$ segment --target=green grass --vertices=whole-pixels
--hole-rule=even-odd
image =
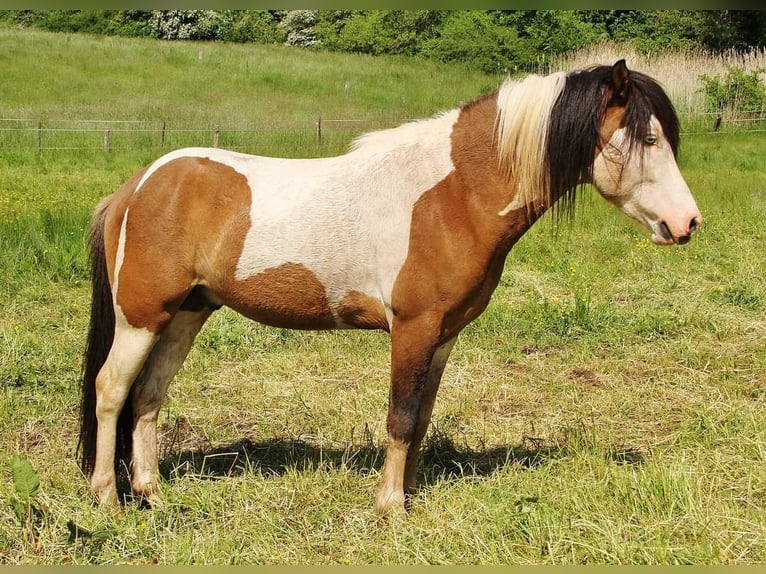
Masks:
[[[221,145],[226,145],[226,131],[234,129],[263,130],[266,141],[259,137],[247,143],[255,154],[270,147],[269,137],[276,138],[301,126],[312,137],[316,119],[364,119],[369,125],[396,125],[406,118],[422,117],[455,106],[497,86],[500,79],[436,63],[422,62],[415,66],[399,58],[376,59],[372,57],[319,53],[283,47],[185,43],[54,34],[0,29],[0,49],[6,56],[0,63],[4,81],[0,87],[0,118],[24,118],[49,125],[58,120],[141,120],[158,130],[164,120],[171,129],[220,126],[224,133]],[[167,141],[169,148],[187,144],[169,133]],[[97,133],[88,145],[102,146],[101,135]],[[45,134],[46,141],[56,135]]]
[[[222,309],[208,322],[172,387],[160,417],[164,507],[148,511],[129,503],[120,514],[95,506],[75,460],[79,374],[89,303],[85,239],[89,214],[95,203],[160,152],[146,147],[112,153],[0,151],[0,563],[472,563],[647,563],[759,563],[766,560],[766,424],[766,264],[764,260],[766,197],[761,135],[736,133],[685,137],[680,164],[706,219],[702,231],[684,248],[655,248],[639,230],[593,193],[583,194],[574,223],[554,231],[548,219],[537,224],[512,251],[500,285],[487,311],[464,331],[447,367],[420,467],[422,487],[409,516],[381,522],[371,511],[384,453],[389,344],[385,334],[356,332],[312,333],[266,328]],[[270,127],[270,139],[246,144],[275,155],[315,155],[343,149],[355,134],[343,132],[325,148],[304,133],[321,105],[344,117],[360,114],[384,124],[393,118],[432,113],[474,96],[495,80],[457,69],[415,62],[299,52],[271,47],[176,44],[2,31],[0,48],[14,55],[0,60],[0,114],[80,118],[91,113],[192,124],[216,121],[222,111],[253,125],[284,111],[284,124]],[[11,459],[24,454],[42,479],[30,524],[22,524],[12,507]],[[217,77],[219,100],[207,106],[203,96]],[[362,91],[349,100],[338,87],[347,79]],[[257,67],[264,84],[243,80]],[[153,87],[158,71],[175,79]]]

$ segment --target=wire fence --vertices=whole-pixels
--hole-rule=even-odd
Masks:
[[[281,142],[324,144],[329,140],[347,139],[364,131],[397,125],[407,118],[339,119],[328,119],[318,118],[313,121],[299,122],[286,127],[273,125],[240,127],[215,124],[196,126],[179,126],[163,121],[81,119],[41,120],[25,118],[0,118],[0,151],[67,151],[84,150],[110,152],[165,149],[196,146],[224,147],[228,149],[248,149]]]
[[[364,132],[397,125],[412,118],[389,118],[377,117],[365,119],[333,119],[317,118],[313,121],[298,122],[288,126],[254,126],[242,127],[213,124],[201,126],[177,126],[165,121],[88,119],[64,119],[42,120],[26,118],[0,118],[0,151],[65,151],[88,150],[108,153],[124,151],[174,149],[191,146],[220,147],[236,150],[251,150],[277,143],[310,144],[322,145],[327,142],[347,141],[352,137]],[[733,131],[766,132],[766,110],[759,111],[722,114],[713,113],[681,115],[681,122],[686,134],[724,133]]]
[[[684,133],[692,134],[739,132],[766,132],[766,109],[754,110],[727,110],[719,112],[691,113],[683,113],[679,114]]]

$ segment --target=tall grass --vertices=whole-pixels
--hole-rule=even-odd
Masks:
[[[766,202],[761,135],[723,133],[685,137],[680,165],[706,219],[702,231],[683,248],[659,249],[593,192],[583,194],[572,226],[554,230],[548,218],[540,222],[515,246],[488,310],[462,333],[445,374],[420,468],[422,487],[406,520],[379,521],[372,513],[372,502],[385,448],[389,345],[384,333],[315,333],[266,328],[222,309],[207,323],[171,389],[159,419],[165,506],[150,510],[129,503],[120,514],[95,506],[75,460],[80,362],[88,316],[86,233],[89,214],[95,203],[155,156],[158,150],[0,152],[0,469],[0,562],[57,564],[318,563],[588,563],[760,563],[766,560],[766,427],[762,413],[766,403],[766,263],[764,259]],[[332,153],[293,127],[315,117],[318,70],[334,81],[339,95],[324,102],[346,118],[366,112],[385,119],[454,106],[496,79],[420,62],[313,54],[287,49],[108,39],[1,31],[0,48],[15,46],[12,59],[0,58],[3,111],[80,118],[84,109],[111,117],[170,118],[191,124],[216,120],[222,112],[255,124],[264,110],[288,123],[252,145],[264,153],[293,156]],[[31,522],[21,522],[9,503],[15,494],[8,465],[15,454],[27,456],[42,480]],[[242,78],[231,72],[246,62],[274,81],[248,105]],[[87,88],[69,78],[90,54],[101,61],[95,73],[78,72]],[[218,100],[204,105],[202,96],[216,76]],[[342,150],[355,134],[342,132],[332,145]],[[41,86],[60,83],[75,89],[38,93]],[[131,90],[121,83],[104,89],[129,69]],[[345,80],[353,86],[366,85],[364,92],[346,96]],[[176,80],[152,88],[161,70]],[[203,69],[207,57],[216,58],[217,72]]]

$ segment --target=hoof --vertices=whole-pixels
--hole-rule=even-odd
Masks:
[[[95,480],[91,480],[91,489],[97,499],[99,506],[106,506],[119,507],[119,503],[117,495],[116,484],[114,480],[101,481]]]
[[[156,482],[149,482],[144,485],[138,486],[133,485],[132,493],[134,498],[142,502],[142,507],[146,506],[153,509],[158,509],[162,507],[164,503],[159,486]]]
[[[153,510],[158,510],[164,508],[164,501],[161,495],[158,491],[156,491],[146,495],[141,495],[142,500],[144,501],[146,505]]]
[[[380,492],[376,498],[375,509],[376,514],[381,517],[388,517],[396,515],[404,515],[408,511],[405,497],[402,491],[397,492]]]

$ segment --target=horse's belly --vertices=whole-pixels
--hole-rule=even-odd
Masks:
[[[314,272],[305,265],[297,263],[284,263],[240,280],[233,281],[223,289],[214,289],[223,303],[253,320],[276,327],[298,329],[334,329],[341,328],[388,329],[384,306],[379,300],[358,290],[323,284]]]

